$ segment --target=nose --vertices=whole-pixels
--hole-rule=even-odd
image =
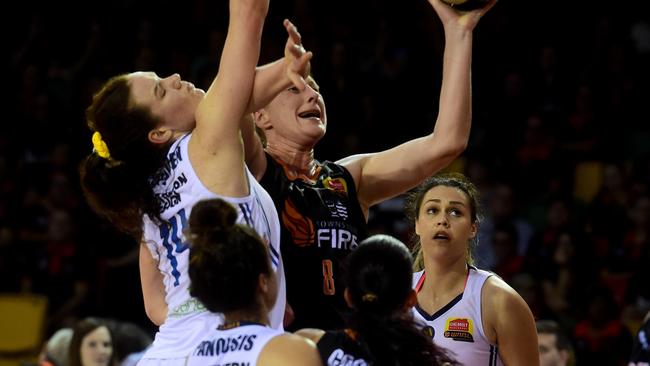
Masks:
[[[183,81],[178,73],[175,73],[171,75],[164,80],[168,80],[172,87],[177,89],[181,87],[182,85],[181,81]]]
[[[304,90],[307,94],[308,99],[307,100],[308,102],[313,103],[317,102],[320,96],[319,92],[314,89],[310,86],[306,86],[308,87]]]
[[[449,227],[449,222],[446,216],[447,215],[440,215],[440,217],[438,219],[437,226],[448,227]]]

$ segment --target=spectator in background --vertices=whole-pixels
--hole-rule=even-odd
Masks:
[[[47,340],[41,353],[39,356],[38,366],[69,366],[69,353],[71,340],[74,332],[72,328],[63,328],[58,330]]]
[[[122,321],[110,321],[109,325],[113,339],[113,344],[114,358],[117,366],[135,366],[142,357],[148,347],[152,344],[153,340],[150,334],[146,332],[140,327],[134,323]]]
[[[540,366],[571,366],[575,364],[575,356],[571,342],[556,322],[549,320],[537,320],[536,326],[538,337]]]
[[[97,318],[84,318],[78,322],[74,327],[69,350],[69,366],[113,366],[114,354],[112,340],[112,336],[108,327],[107,323]]]

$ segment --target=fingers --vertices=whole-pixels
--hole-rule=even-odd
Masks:
[[[288,34],[290,39],[297,45],[301,45],[301,36],[298,31],[296,26],[290,21],[286,18],[283,23]]]
[[[310,61],[313,56],[313,52],[306,52],[300,57],[293,61],[292,64],[291,70],[288,74],[289,78],[294,86],[300,90],[300,91],[304,90],[307,86],[305,79],[310,73]]]

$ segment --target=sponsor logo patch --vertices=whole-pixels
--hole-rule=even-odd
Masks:
[[[470,342],[474,342],[473,337],[473,332],[474,328],[472,319],[468,318],[448,318],[446,322],[445,329],[443,334],[445,338],[450,338],[456,341]]]
[[[331,190],[338,192],[347,194],[348,191],[346,181],[342,178],[336,178],[326,177],[323,181],[323,186],[328,189]]]

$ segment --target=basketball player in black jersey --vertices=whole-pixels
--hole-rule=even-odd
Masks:
[[[428,0],[442,21],[445,32],[445,46],[439,114],[431,133],[382,152],[350,156],[336,162],[320,162],[314,158],[314,146],[325,135],[327,120],[325,105],[317,84],[311,77],[307,81],[308,87],[301,91],[293,87],[286,89],[264,108],[253,114],[254,123],[248,124],[248,131],[242,130],[246,148],[246,161],[251,171],[273,198],[279,213],[282,229],[281,244],[287,282],[287,299],[294,312],[295,320],[288,329],[311,327],[330,329],[341,328],[344,323],[342,314],[346,308],[342,293],[341,262],[366,236],[366,223],[369,207],[403,193],[419,184],[423,179],[445,167],[463,152],[468,142],[471,120],[471,63],[473,30],[484,13],[493,5],[494,1],[481,10],[460,13],[438,0]],[[254,126],[259,131],[259,138],[255,135]]]

